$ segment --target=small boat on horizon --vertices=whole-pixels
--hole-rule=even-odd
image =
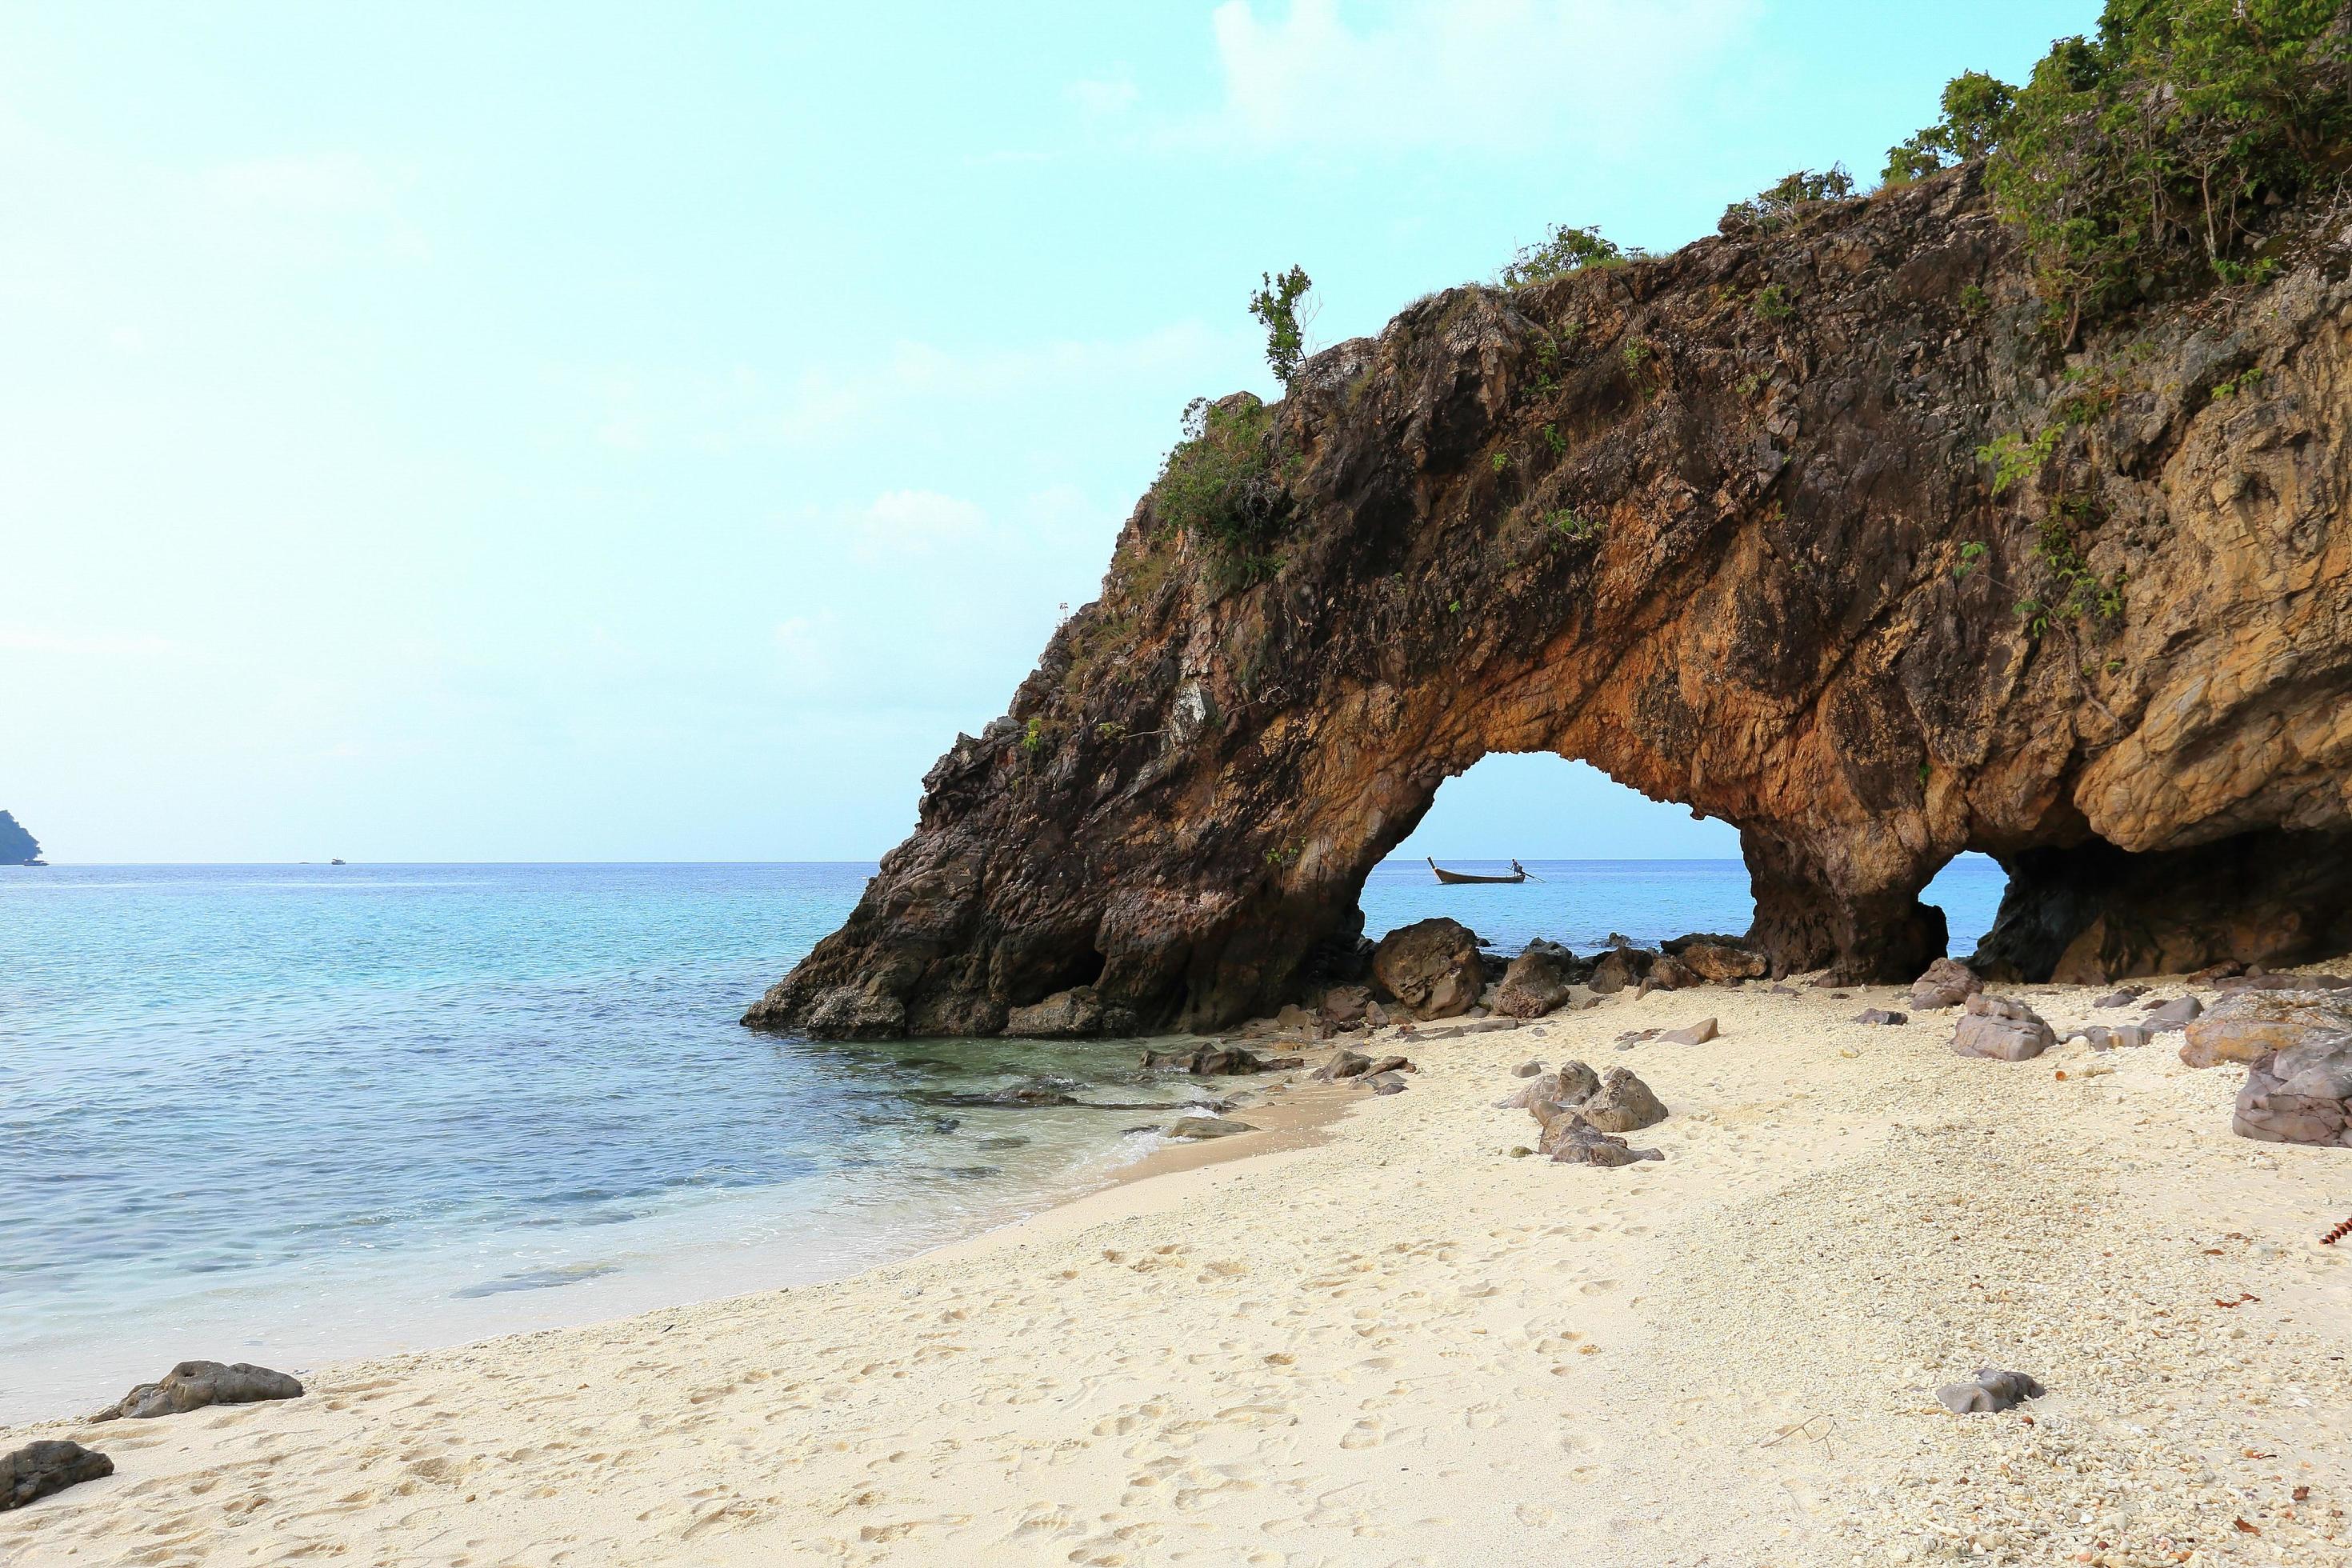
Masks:
[[[1512,873],[1507,875],[1487,875],[1456,872],[1437,866],[1433,858],[1425,858],[1440,884],[1517,884],[1526,881],[1529,875],[1516,858],[1511,860]]]

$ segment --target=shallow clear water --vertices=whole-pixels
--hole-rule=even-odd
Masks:
[[[1176,1106],[1223,1087],[1147,1078],[1132,1042],[927,1041],[857,1047],[755,1036],[735,1023],[743,1007],[849,911],[872,868],[866,866],[322,867],[0,869],[0,1422],[56,1415],[116,1394],[186,1356],[247,1359],[297,1370],[327,1359],[608,1316],[695,1298],[826,1279],[998,1223],[1099,1181],[1154,1144],[1167,1110],[981,1108],[947,1101],[1045,1074],[1092,1102]],[[1588,951],[1613,931],[1642,940],[1748,923],[1747,880],[1737,862],[1584,863],[1533,866],[1546,880],[1517,888],[1440,889],[1422,865],[1379,868],[1364,893],[1369,933],[1444,911],[1509,950],[1540,933]],[[1990,917],[2000,880],[1989,863],[1942,894],[1961,952]]]

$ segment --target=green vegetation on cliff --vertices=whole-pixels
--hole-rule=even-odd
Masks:
[[[2106,0],[2095,35],[2058,39],[2021,90],[1978,72],[1963,73],[1944,89],[1941,120],[1890,150],[1886,179],[1897,184],[1965,159],[1989,154],[1988,179],[2003,216],[2021,227],[2036,262],[2038,282],[2070,342],[2083,319],[2154,295],[2168,281],[2238,283],[2265,268],[2263,216],[2346,169],[2342,140],[2352,124],[2352,33],[2342,0]]]

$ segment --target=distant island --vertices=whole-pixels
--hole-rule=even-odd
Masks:
[[[0,809],[0,864],[26,866],[41,864],[41,848],[39,844],[14,817],[12,813]]]

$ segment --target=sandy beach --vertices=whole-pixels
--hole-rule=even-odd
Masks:
[[[1785,994],[1753,986],[1654,994],[1497,1032],[1416,1043],[1408,1093],[1276,1089],[1283,1131],[1238,1139],[982,1238],[837,1282],[315,1372],[305,1399],[130,1423],[52,1422],[0,1436],[73,1436],[111,1456],[116,1474],[0,1518],[0,1561],[13,1565],[340,1561],[363,1564],[852,1563],[1675,1564],[2352,1563],[2352,1247],[2316,1245],[2352,1208],[2352,1165],[2340,1152],[2251,1143],[2228,1131],[2239,1070],[2184,1068],[2179,1037],[2095,1057],[2077,1042],[2021,1065],[1954,1057],[1948,1012],[1884,1028],[1847,1021],[1866,1005],[1906,1006],[1891,988]],[[1632,1067],[1668,1104],[1670,1120],[1631,1139],[1665,1159],[1610,1171],[1511,1156],[1536,1131],[1526,1113],[1495,1108],[1524,1058]],[[2011,1415],[1953,1416],[1932,1392],[1988,1364],[2031,1372],[2051,1393]],[[1716,1016],[1723,1034],[1707,1045],[1616,1044],[1620,1033]],[[2108,1020],[2078,988],[2021,990],[2054,1025]]]

